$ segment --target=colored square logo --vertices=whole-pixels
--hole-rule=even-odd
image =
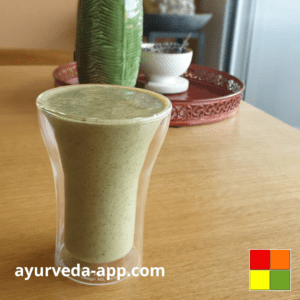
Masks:
[[[291,290],[290,258],[290,250],[250,250],[250,290],[269,290],[273,291],[286,290]]]

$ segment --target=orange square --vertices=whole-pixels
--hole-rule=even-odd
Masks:
[[[270,269],[275,270],[289,270],[290,268],[290,250],[270,250]]]

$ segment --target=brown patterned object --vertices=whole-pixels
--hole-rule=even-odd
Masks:
[[[74,85],[79,84],[77,68],[77,66],[76,62],[71,62],[71,63],[61,66],[58,68],[53,72],[53,76],[55,80],[55,87],[63,86],[68,85]]]
[[[237,113],[245,86],[239,79],[225,72],[219,71],[215,69],[192,64],[184,75],[182,76],[190,80],[190,86],[188,91],[180,94],[171,94],[165,95],[171,100],[173,107],[170,126],[183,126],[207,124],[218,122],[231,117]],[[55,86],[78,84],[78,78],[76,66],[76,62],[71,63],[60,67],[54,71]],[[145,75],[140,74],[138,79],[137,86],[143,88],[147,81]]]

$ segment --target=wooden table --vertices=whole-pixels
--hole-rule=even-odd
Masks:
[[[181,128],[170,128],[152,173],[146,209],[144,240],[144,267],[165,267],[165,277],[144,277],[130,278],[118,284],[100,287],[81,285],[62,276],[34,277],[27,281],[14,275],[17,267],[53,267],[54,259],[56,216],[56,208],[53,177],[50,162],[39,129],[35,104],[36,97],[42,92],[53,87],[52,72],[56,66],[0,66],[0,197],[1,201],[0,220],[0,299],[176,299],[300,299],[300,187],[300,132],[246,103],[241,103],[240,112],[234,117],[216,124]],[[249,292],[249,249],[291,249],[291,291],[272,292],[266,291]]]

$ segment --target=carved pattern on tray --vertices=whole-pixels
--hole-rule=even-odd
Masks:
[[[212,104],[212,103],[201,104],[181,105],[177,105],[173,106],[172,113],[172,118],[171,116],[172,121],[178,121],[196,119],[210,118],[214,116],[221,115],[229,113],[234,110],[239,106],[241,97],[237,95],[237,97],[230,99],[230,101],[226,100]]]
[[[77,67],[76,63],[73,62],[65,66],[60,67],[59,69],[55,70],[53,74],[55,79],[55,85],[56,87],[60,86],[78,84],[78,78]]]
[[[182,75],[186,78],[194,79],[199,80],[210,83],[214,85],[216,85],[231,91],[235,93],[241,90],[243,88],[242,87],[239,83],[234,81],[233,79],[229,79],[222,75],[208,70],[194,69],[196,70],[189,70],[185,73]]]

